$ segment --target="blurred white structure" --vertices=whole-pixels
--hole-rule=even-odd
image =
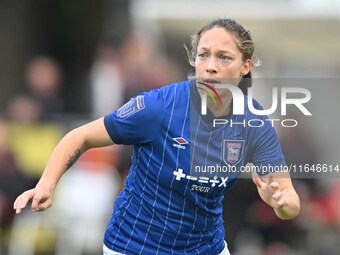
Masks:
[[[44,246],[44,249],[53,250],[55,245],[55,255],[66,255],[99,254],[102,248],[104,232],[112,212],[113,203],[121,187],[121,178],[117,171],[110,166],[93,162],[89,164],[83,162],[79,162],[68,172],[63,177],[57,187],[54,197],[54,202],[52,207],[46,211],[38,213],[32,213],[29,207],[20,215],[15,218],[9,247],[8,255],[32,255],[36,254],[37,246]],[[43,239],[45,243],[41,244],[41,235],[45,235]]]
[[[58,231],[58,235],[56,251],[55,255],[67,255],[96,254],[101,251],[105,229],[112,212],[113,203],[121,187],[121,179],[117,171],[113,169],[109,166],[101,163],[91,163],[91,169],[87,164],[82,162],[81,164],[77,164],[65,177],[61,182],[58,188],[55,204],[58,217],[56,223]]]

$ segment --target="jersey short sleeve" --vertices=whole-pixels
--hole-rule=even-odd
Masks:
[[[252,118],[256,119],[258,123],[253,122],[255,127],[251,128],[251,134],[252,151],[249,162],[253,163],[259,170],[258,174],[263,175],[275,171],[278,169],[282,169],[286,164],[279,141],[276,133],[271,121],[270,121],[266,115],[261,116],[259,115],[253,115]],[[261,110],[263,109],[261,105],[254,101],[254,107]]]
[[[130,99],[128,102],[118,109],[104,117],[104,123],[107,131],[114,143],[119,144],[124,144],[126,145],[147,143],[152,141],[159,131],[164,108],[164,103],[162,93],[160,90],[153,90],[149,92],[143,93]]]

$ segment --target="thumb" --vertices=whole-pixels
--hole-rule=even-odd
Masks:
[[[258,188],[262,188],[264,184],[264,183],[256,172],[253,172],[252,175],[252,179],[254,183]]]

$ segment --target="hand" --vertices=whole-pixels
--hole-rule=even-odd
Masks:
[[[52,203],[52,193],[53,192],[48,189],[41,187],[38,187],[38,186],[33,189],[28,190],[24,192],[20,195],[17,198],[14,203],[14,211],[15,209],[17,214],[20,214],[30,200],[32,200],[31,210],[34,212],[43,211],[51,207]]]
[[[262,200],[275,209],[278,209],[284,206],[286,202],[286,199],[284,195],[282,190],[280,190],[279,183],[275,181],[273,181],[273,174],[269,174],[269,175],[266,181],[262,180],[257,173],[253,173],[252,176],[253,181],[257,187],[258,191],[259,194],[262,199]]]

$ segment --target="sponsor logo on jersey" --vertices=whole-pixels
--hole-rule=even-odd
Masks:
[[[173,138],[174,141],[176,141],[176,143],[173,143],[173,147],[176,147],[181,149],[185,149],[187,147],[183,146],[190,143],[184,138],[182,137],[176,137],[178,138]]]
[[[205,193],[209,192],[212,188],[216,187],[220,188],[220,187],[224,188],[227,187],[229,177],[223,177],[219,178],[215,176],[211,178],[204,176],[194,176],[188,175],[184,173],[183,169],[180,168],[173,172],[176,181],[187,180],[196,182],[196,184],[192,184],[191,186],[191,190],[194,191]],[[206,184],[203,186],[201,185]]]

